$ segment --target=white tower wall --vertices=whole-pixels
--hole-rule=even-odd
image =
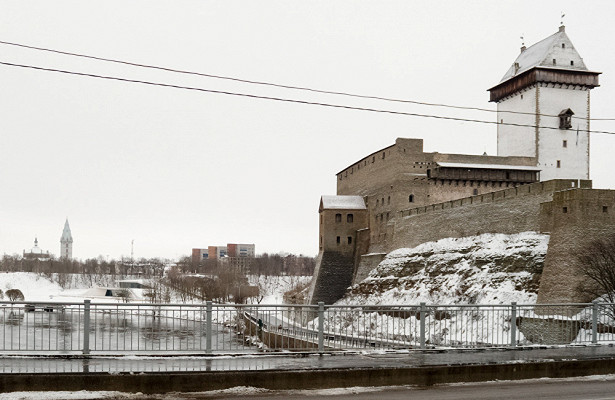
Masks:
[[[539,115],[539,126],[544,127],[538,130],[538,155],[537,166],[542,169],[541,174],[541,180],[560,179],[589,179],[589,107],[590,91],[586,88],[575,89],[562,85],[543,84],[538,88],[539,94]],[[559,129],[560,122],[558,117],[551,117],[546,115],[556,115],[567,109],[574,111],[571,129]]]
[[[590,91],[586,88],[572,88],[567,85],[555,84],[538,84],[531,88],[499,101],[497,108],[498,124],[497,137],[497,150],[499,156],[520,156],[537,157],[537,165],[541,170],[541,180],[560,179],[589,179],[589,117]],[[560,124],[559,113],[569,108],[574,112],[571,129],[559,129]],[[505,125],[507,124],[518,124],[523,126]],[[508,113],[504,111],[514,111],[518,113]]]
[[[498,156],[517,156],[536,157],[536,131],[530,127],[536,125],[536,119],[535,115],[537,92],[536,87],[516,93],[512,96],[501,101],[497,105],[497,120],[499,124],[497,128],[497,152]],[[507,124],[526,125],[524,126],[505,125]],[[517,113],[510,113],[505,111],[513,111]]]

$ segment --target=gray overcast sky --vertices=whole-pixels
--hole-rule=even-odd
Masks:
[[[65,217],[69,217],[74,239],[75,258],[130,255],[130,240],[135,239],[135,257],[177,257],[188,254],[191,248],[230,242],[255,243],[258,253],[284,251],[313,255],[317,253],[317,211],[320,194],[335,194],[335,173],[369,153],[393,143],[396,137],[424,138],[426,151],[478,154],[496,154],[496,126],[300,105],[88,78],[0,66],[0,253],[22,253],[37,234],[41,247],[57,255]],[[496,109],[485,90],[497,84],[519,52],[522,34],[528,46],[557,31],[564,10],[566,31],[590,69],[603,72],[601,86],[592,91],[592,117],[615,117],[611,101],[615,93],[615,53],[610,49],[615,33],[615,2],[605,1],[259,1],[0,1],[0,40],[201,72],[324,89]],[[0,45],[0,61],[222,90],[377,108],[495,120],[495,114],[389,103],[291,91],[142,69]],[[597,188],[615,188],[615,176],[606,165],[615,145],[615,135],[592,134],[591,176]],[[615,131],[615,121],[593,122],[592,129]]]

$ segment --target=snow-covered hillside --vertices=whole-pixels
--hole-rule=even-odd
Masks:
[[[61,293],[64,291],[59,284],[53,282],[47,278],[34,273],[24,272],[10,272],[8,273],[0,273],[0,289],[4,292],[10,289],[19,289],[24,295],[26,301],[49,301],[51,296]]]
[[[362,282],[353,286],[337,304],[382,304],[393,305],[426,303],[431,304],[503,304],[515,301],[521,304],[535,303],[540,278],[548,245],[549,236],[533,232],[526,232],[514,235],[489,234],[455,239],[451,238],[426,243],[411,249],[399,249],[388,254],[376,269]]]

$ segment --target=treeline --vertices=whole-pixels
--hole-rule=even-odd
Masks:
[[[191,275],[181,272],[179,268],[174,267],[169,270],[167,275],[162,282],[174,289],[175,293],[181,302],[185,302],[192,299],[222,303],[228,302],[232,299],[236,303],[245,303],[247,298],[259,296],[258,287],[249,286],[247,276],[240,271],[226,268],[220,268],[209,275]]]
[[[165,265],[169,265],[169,261],[156,258],[147,259],[143,258],[134,261],[126,260],[108,260],[102,257],[94,258],[83,260],[72,260],[51,258],[42,260],[24,258],[18,255],[8,255],[4,254],[0,260],[0,271],[5,272],[32,272],[44,275],[59,274],[82,274],[90,276],[111,276],[121,278],[121,277],[138,275],[145,279],[149,279],[163,276]]]
[[[72,260],[52,258],[42,260],[25,258],[19,255],[3,255],[0,259],[0,272],[32,272],[45,275],[56,274],[81,274],[95,276],[101,276],[106,275],[120,278],[127,276],[142,276],[145,280],[164,276],[165,267],[175,266],[183,273],[216,274],[225,269],[239,270],[244,274],[275,276],[287,275],[294,276],[304,276],[313,275],[315,267],[315,258],[291,254],[285,255],[264,253],[253,258],[228,258],[204,260],[199,263],[195,264],[191,257],[184,257],[175,263],[165,259],[157,258],[124,259],[120,260],[107,259],[101,256],[84,260]]]

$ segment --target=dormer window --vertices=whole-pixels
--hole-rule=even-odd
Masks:
[[[559,129],[571,129],[572,127],[571,119],[574,114],[572,110],[568,108],[560,112],[558,116],[559,116],[560,122]]]

